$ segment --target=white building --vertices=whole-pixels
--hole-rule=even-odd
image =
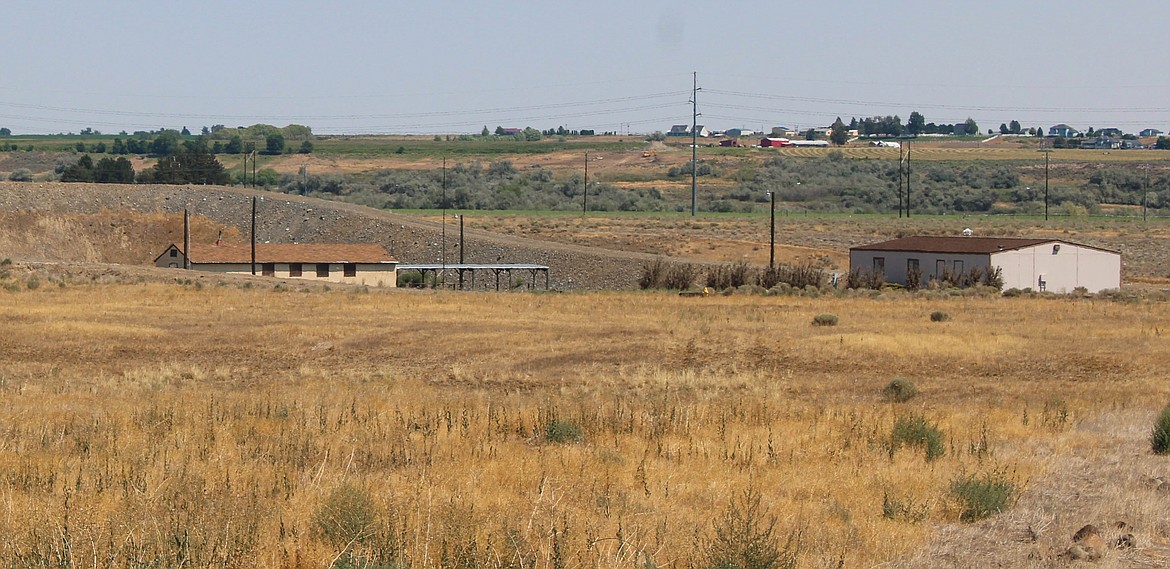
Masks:
[[[1093,292],[1119,288],[1121,283],[1121,256],[1119,252],[1053,239],[1035,239],[980,237],[937,237],[915,236],[850,248],[850,270],[881,272],[889,283],[907,284],[907,275],[916,270],[921,274],[921,285],[925,286],[932,280],[951,275],[961,275],[976,267],[987,269],[998,267],[1001,271],[1005,289],[1013,288],[1068,293],[1079,286]]]
[[[366,243],[362,244],[257,244],[255,258],[257,275],[384,287],[395,287],[397,283],[397,260],[390,256],[381,244]],[[192,245],[189,254],[190,269],[229,274],[252,274],[251,245]],[[154,264],[159,267],[183,268],[184,264],[183,250],[172,243],[155,259]]]

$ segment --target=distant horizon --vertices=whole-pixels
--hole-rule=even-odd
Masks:
[[[1067,124],[1080,130],[1118,128],[1133,134],[1149,127],[1170,132],[1170,107],[1158,99],[1170,86],[1163,27],[1170,18],[1170,3],[1141,0],[1122,4],[1075,0],[1052,4],[991,0],[969,6],[900,0],[881,5],[855,0],[832,3],[738,3],[731,5],[659,0],[633,4],[607,0],[573,6],[521,0],[498,5],[454,1],[448,5],[357,1],[338,7],[303,1],[258,0],[241,6],[217,1],[159,9],[151,3],[135,0],[109,5],[50,1],[6,6],[6,33],[0,36],[0,51],[27,56],[0,58],[0,126],[26,135],[77,132],[86,128],[110,132],[269,124],[304,124],[320,135],[467,134],[498,126],[645,134],[692,122],[691,96],[697,73],[699,122],[717,130],[825,127],[835,120],[897,115],[904,123],[913,110],[940,125],[975,119],[982,133],[1015,120],[1025,129]]]

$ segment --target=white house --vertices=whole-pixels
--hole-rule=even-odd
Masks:
[[[923,285],[948,275],[961,275],[976,267],[986,269],[998,267],[1001,271],[1005,289],[1014,288],[1067,293],[1080,286],[1091,292],[1120,288],[1121,281],[1121,256],[1118,252],[1055,239],[1036,239],[981,237],[940,237],[914,236],[850,248],[850,270],[882,272],[887,282],[906,285],[908,273],[918,270]]]
[[[260,275],[373,286],[396,287],[398,260],[390,256],[382,245],[370,243],[358,244],[256,244],[256,274]],[[192,245],[189,254],[190,268],[196,270],[230,274],[252,274],[251,245]],[[182,248],[172,243],[155,259],[154,264],[159,267],[182,268],[185,263]]]

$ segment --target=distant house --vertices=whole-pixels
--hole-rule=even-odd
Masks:
[[[1048,136],[1061,137],[1068,138],[1080,135],[1080,131],[1073,128],[1066,124],[1061,123],[1057,125],[1053,126],[1048,129]]]
[[[1096,137],[1094,138],[1081,140],[1080,148],[1085,149],[1092,149],[1109,150],[1122,148],[1122,139],[1103,137]]]
[[[791,137],[796,136],[797,133],[792,129],[782,126],[771,127],[771,137]]]
[[[370,243],[358,244],[256,244],[256,275],[386,287],[396,287],[398,260],[390,256],[382,245]],[[192,270],[229,274],[252,274],[251,245],[192,245],[188,256]],[[183,250],[172,243],[153,262],[158,267],[182,268],[184,264]]]
[[[751,136],[757,133],[753,130],[740,128],[732,128],[724,131],[724,136],[735,138]]]
[[[974,267],[985,270],[997,268],[1001,271],[1005,289],[1012,288],[1068,293],[1081,286],[1090,292],[1119,288],[1121,283],[1121,255],[1117,252],[1055,239],[1036,239],[981,237],[936,237],[914,236],[850,248],[850,270],[882,273],[887,282],[907,285],[909,273],[917,271],[923,287],[932,280],[969,273]]]
[[[1157,129],[1148,128],[1140,131],[1139,136],[1144,137],[1149,137],[1160,136],[1164,132]]]
[[[1120,138],[1124,133],[1121,129],[1117,128],[1104,128],[1099,130],[1095,133],[1097,136],[1109,138]]]
[[[507,136],[515,135],[523,133],[523,129],[517,128],[502,128],[502,135]]]
[[[691,136],[691,129],[690,125],[673,125],[668,132],[666,136]]]

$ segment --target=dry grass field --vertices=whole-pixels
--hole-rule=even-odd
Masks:
[[[1154,488],[1170,468],[1148,452],[1149,426],[1170,393],[1165,383],[1170,312],[1165,304],[1106,300],[884,295],[877,297],[678,296],[662,293],[516,294],[270,288],[260,280],[103,283],[58,277],[17,264],[0,269],[0,561],[11,567],[363,567],[466,568],[707,567],[723,552],[754,542],[775,554],[773,567],[982,566],[1064,567],[1070,536],[1083,524],[1127,523],[1138,547],[1106,551],[1101,566],[1158,566],[1170,539],[1170,495]],[[951,484],[968,476],[1014,486],[1007,513],[968,523]],[[936,447],[892,444],[896,423],[918,417],[940,432]],[[899,404],[881,392],[896,376],[913,382],[919,394]],[[817,314],[837,314],[837,326],[812,326]],[[949,321],[931,322],[931,311],[946,311]]]

